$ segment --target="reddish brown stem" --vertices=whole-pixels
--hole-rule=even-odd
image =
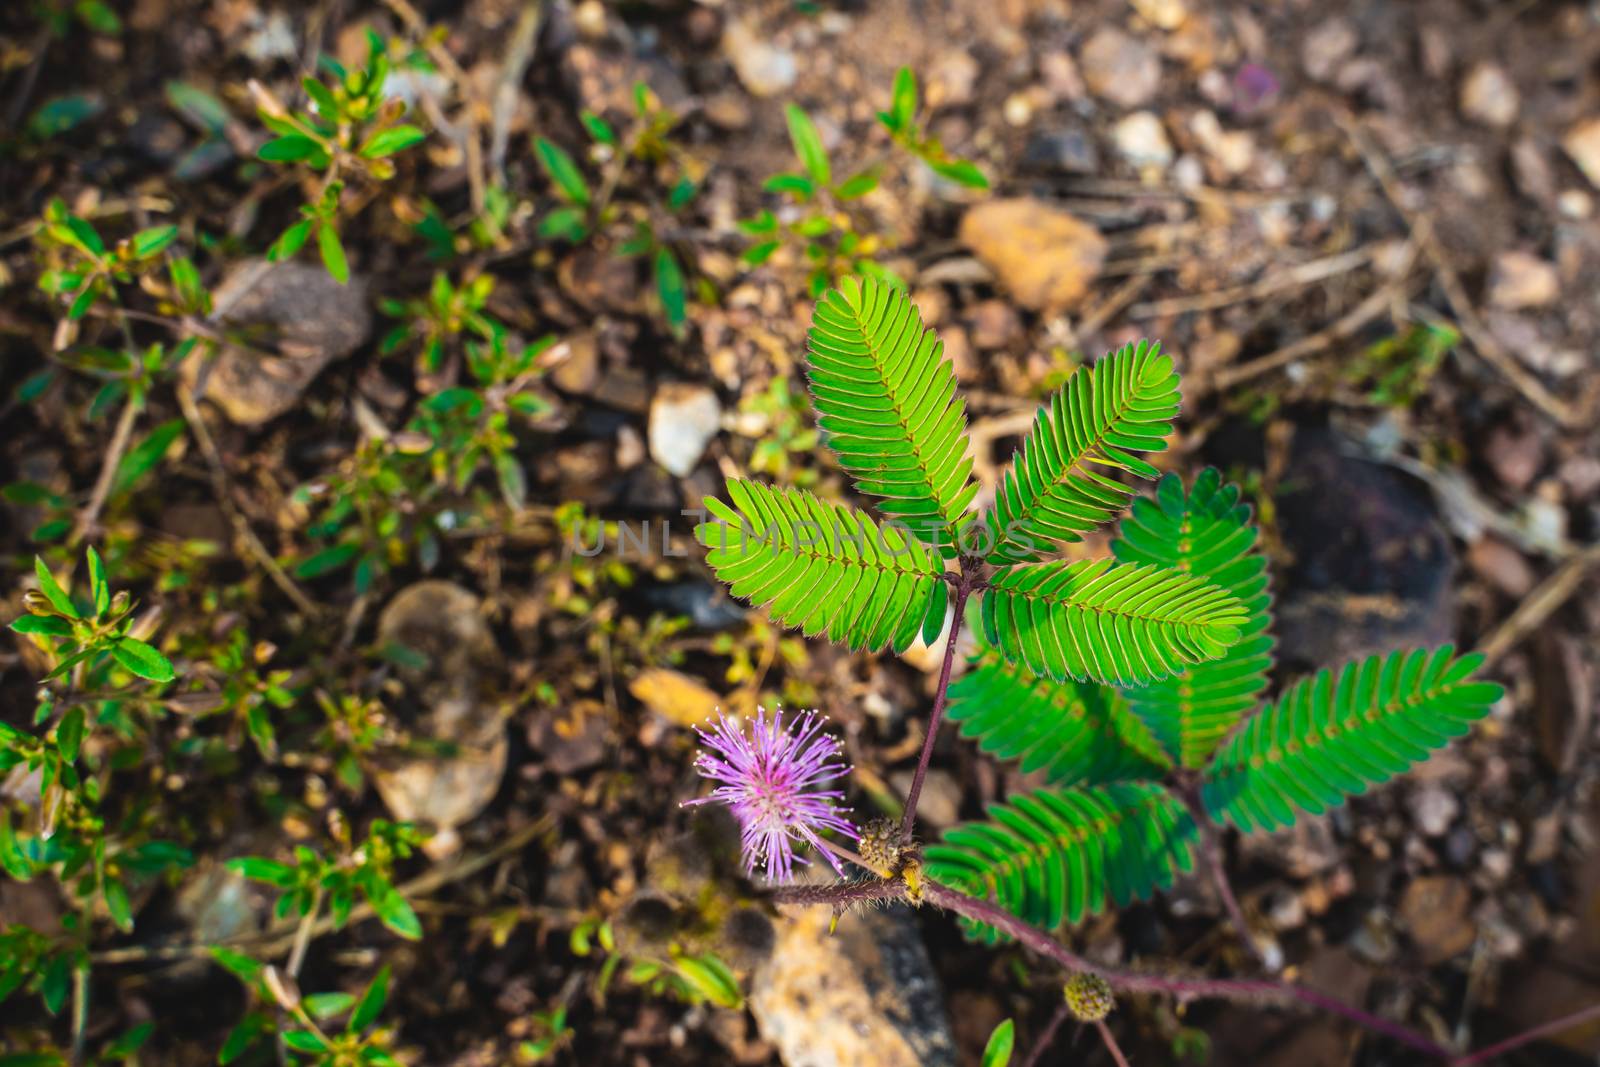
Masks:
[[[1098,974],[1116,989],[1132,992],[1163,993],[1183,999],[1291,1000],[1341,1016],[1408,1046],[1447,1061],[1452,1058],[1452,1053],[1423,1035],[1317,991],[1300,986],[1268,980],[1183,978],[1112,970],[1090,962],[1070,952],[1055,939],[988,902],[930,882],[923,887],[923,898],[936,905],[989,925],[1069,970]]]
[[[1095,1025],[1104,1044],[1114,1061],[1117,1067],[1129,1067],[1129,1064],[1105,1021],[1101,1019],[1095,1021]]]
[[[1561,1032],[1593,1019],[1600,1019],[1600,1003],[1582,1010],[1537,1026],[1486,1048],[1453,1060],[1450,1067],[1464,1067],[1489,1061],[1501,1055],[1546,1036]]]
[[[1060,1029],[1070,1015],[1070,1008],[1063,999],[1054,1012],[1045,1029],[1038,1037],[1021,1067],[1037,1067]]]
[[[935,698],[918,764],[906,798],[901,830],[901,840],[908,843],[914,832],[918,802],[944,713],[957,643],[963,620],[965,604],[974,587],[971,579],[964,573],[956,585],[954,601],[954,614],[944,652]]]

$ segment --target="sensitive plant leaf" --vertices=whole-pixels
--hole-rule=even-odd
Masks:
[[[146,679],[160,683],[171,681],[175,676],[174,669],[165,656],[147,643],[131,637],[117,638],[112,648],[113,658],[129,672]]]
[[[541,167],[568,200],[586,207],[590,204],[591,195],[586,182],[571,156],[558,146],[543,138],[536,138],[535,143],[536,154]]]
[[[1239,638],[1239,627],[1249,619],[1245,607],[1236,597],[1209,582],[1154,566],[1117,563],[1102,559],[1022,565],[998,571],[982,600],[982,618],[985,638],[1006,656],[1039,676],[1126,685],[1163,677],[1189,664],[1220,658]]]
[[[967,673],[950,683],[946,715],[960,726],[960,734],[997,759],[1019,761],[1019,773],[1042,775],[1044,783],[1052,786],[1093,785],[1117,781],[1160,779],[1173,765],[1142,721],[1129,712],[1128,703],[1114,689],[1096,684],[1045,680],[1006,660],[994,648],[984,647]]]
[[[808,377],[819,428],[860,491],[883,499],[882,512],[905,520],[917,536],[954,556],[964,518],[978,487],[971,475],[965,401],[957,396],[954,370],[933,330],[927,329],[905,292],[874,279],[847,278],[818,301],[808,336]]]
[[[986,555],[990,563],[1000,565],[1037,560],[1057,542],[1073,542],[1119,513],[1133,496],[1131,488],[1107,476],[1117,470],[1152,479],[1160,472],[1134,452],[1162,452],[1179,408],[1179,380],[1170,359],[1160,354],[1159,346],[1142,341],[1124,347],[1090,367],[1080,367],[1038,413],[1030,433],[997,488],[995,503],[983,521],[994,543]]]
[[[1292,824],[1301,812],[1320,814],[1399,774],[1465,733],[1505,694],[1498,684],[1472,680],[1483,659],[1479,653],[1456,657],[1452,645],[1430,651],[1421,649],[1374,656],[1344,666],[1336,676],[1327,669],[1295,684],[1250,720],[1217,754],[1205,773],[1200,800],[1213,818],[1224,819],[1244,831],[1277,829]]]
[[[1009,803],[989,805],[987,821],[963,824],[945,832],[940,843],[926,849],[924,874],[935,882],[994,903],[1028,923],[1046,931],[1100,913],[1108,903],[1120,907],[1170,886],[1178,872],[1191,870],[1197,830],[1187,810],[1163,787],[1150,783],[1117,783],[1102,786],[1060,790],[1046,789],[1013,797]],[[969,932],[992,943],[1002,936],[991,927],[969,924]]]
[[[1219,471],[1209,467],[1198,476],[1187,495],[1178,476],[1168,474],[1160,483],[1154,500],[1138,498],[1110,544],[1115,557],[1123,562],[1157,565],[1205,579],[1232,594],[1244,605],[1248,618],[1239,626],[1240,638],[1220,659],[1187,667],[1166,679],[1123,691],[1134,713],[1149,727],[1167,754],[1186,768],[1202,768],[1226,733],[1259,703],[1273,665],[1272,615],[1267,562],[1257,547],[1258,535],[1237,486],[1224,483]]]
[[[1008,1018],[1000,1023],[991,1034],[981,1056],[980,1067],[1009,1067],[1014,1048],[1015,1036],[1013,1020]]]
[[[939,558],[896,524],[879,525],[861,512],[826,502],[806,491],[774,489],[736,478],[727,484],[733,507],[708,497],[709,520],[696,527],[696,538],[708,549],[707,562],[735,595],[768,608],[773,618],[810,636],[821,633],[854,649],[878,649],[888,644],[900,653],[920,636],[931,643],[945,624],[947,593]]]
[[[826,187],[832,184],[831,165],[815,126],[805,111],[791,103],[784,108],[789,132],[794,149],[804,168],[818,186]]]

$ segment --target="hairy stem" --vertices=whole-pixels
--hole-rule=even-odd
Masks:
[[[1045,1029],[1039,1036],[1022,1062],[1021,1067],[1037,1067],[1062,1026],[1070,1015],[1070,1009],[1063,998],[1051,1017]]]
[[[1105,1021],[1105,1019],[1096,1020],[1094,1024],[1105,1046],[1118,1067],[1129,1067],[1129,1064]]]
[[[1542,1024],[1483,1049],[1458,1058],[1452,1061],[1451,1067],[1465,1067],[1490,1061],[1508,1052],[1546,1036],[1558,1033],[1595,1019],[1600,1019],[1600,1003]]]
[[[954,602],[954,614],[945,648],[933,707],[929,720],[922,750],[906,799],[900,834],[902,842],[909,842],[914,832],[918,802],[944,713],[955,653],[963,620],[965,604],[973,589],[970,578],[964,575],[956,587]]]
[[[932,903],[991,926],[1068,969],[1098,974],[1115,988],[1130,992],[1165,993],[1182,999],[1291,1000],[1344,1017],[1417,1050],[1448,1060],[1452,1053],[1425,1036],[1310,988],[1270,980],[1186,978],[1112,970],[1088,961],[1072,953],[1053,938],[993,904],[932,882],[923,889],[924,897]]]

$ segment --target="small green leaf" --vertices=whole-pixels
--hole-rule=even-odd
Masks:
[[[785,110],[790,137],[797,155],[807,172],[817,185],[825,187],[832,184],[830,161],[814,125],[805,111],[793,104],[787,104]]]
[[[108,914],[118,929],[126,933],[133,928],[131,905],[126,888],[120,880],[108,877],[103,886],[103,895]]]
[[[332,225],[325,223],[317,228],[318,245],[322,261],[330,276],[341,285],[347,284],[349,277],[349,269],[344,250],[338,234]]]
[[[667,320],[675,332],[681,331],[687,319],[685,282],[681,267],[674,253],[668,247],[662,246],[656,252],[654,267],[656,285]]]
[[[136,233],[132,240],[132,250],[138,258],[149,258],[158,254],[175,241],[179,232],[178,227],[174,225],[149,228]]]
[[[536,155],[541,166],[567,199],[580,205],[588,206],[592,198],[586,182],[571,156],[558,146],[543,138],[536,138],[535,143]]]
[[[303,1004],[311,1016],[319,1021],[329,1019],[347,1012],[356,1002],[355,995],[345,992],[327,992],[307,995],[303,999]]]
[[[276,262],[289,259],[296,255],[305,244],[311,234],[312,220],[306,219],[294,224],[284,231],[268,251],[268,261]]]
[[[295,576],[301,578],[314,578],[338,569],[349,563],[360,551],[360,546],[353,543],[341,543],[316,553],[297,564],[294,571]]]
[[[298,876],[295,868],[283,863],[262,857],[250,856],[229,860],[226,865],[227,869],[249,880],[260,881],[282,888],[290,888],[297,884]],[[214,950],[214,955],[224,950]]]
[[[878,176],[875,170],[869,169],[853,176],[840,185],[835,192],[838,197],[843,200],[851,200],[860,198],[875,189],[878,184]]]
[[[741,260],[748,265],[757,266],[766,262],[781,246],[781,241],[772,240],[755,245],[742,254]]]
[[[98,297],[97,288],[91,283],[86,285],[77,295],[70,306],[68,312],[68,318],[75,321],[82,319]]]
[[[155,648],[136,638],[124,637],[118,639],[113,647],[113,657],[122,666],[130,672],[140,677],[157,682],[171,681],[175,676],[171,663]]]
[[[71,962],[67,954],[60,954],[51,958],[45,969],[40,988],[40,994],[47,1010],[52,1016],[59,1013],[67,1001],[71,980]]]
[[[591,111],[585,110],[580,113],[580,119],[591,136],[596,142],[613,147],[618,145],[617,135],[612,127],[602,117]]]
[[[527,496],[527,487],[525,474],[521,465],[515,456],[509,453],[501,453],[495,457],[494,464],[503,499],[514,511],[520,511],[526,506]]]
[[[390,967],[384,966],[374,978],[362,995],[348,1023],[349,1032],[360,1033],[373,1024],[380,1015],[387,1000],[390,978]]]
[[[1013,1020],[1008,1018],[1000,1023],[991,1034],[983,1052],[980,1062],[980,1067],[1008,1067],[1014,1050],[1015,1034]]]
[[[763,184],[764,191],[771,193],[789,193],[802,200],[808,200],[816,194],[817,186],[811,179],[803,175],[788,173],[782,173],[767,179]]]
[[[117,36],[121,32],[122,24],[118,15],[101,0],[76,0],[75,9],[81,22],[92,31],[110,36]]]
[[[676,959],[673,964],[679,975],[696,993],[717,1006],[733,1009],[741,1007],[744,1000],[736,978],[724,963],[713,954],[698,956],[684,956]]]
[[[304,134],[294,133],[269,140],[260,147],[257,154],[260,159],[270,162],[297,162],[307,160],[323,152],[322,146],[314,139]]]
[[[302,79],[302,88],[315,105],[320,116],[325,119],[336,120],[340,111],[339,104],[332,90],[316,79],[308,76]]]
[[[697,193],[698,187],[689,178],[683,177],[675,184],[669,195],[668,202],[668,208],[672,211],[678,211],[689,203]]]
[[[961,160],[950,161],[930,162],[931,169],[941,176],[965,187],[977,189],[989,189],[989,182],[982,172],[972,162]]]
[[[126,1058],[138,1051],[147,1041],[154,1031],[154,1022],[145,1022],[133,1027],[109,1046],[101,1056],[106,1059]]]
[[[361,148],[358,154],[365,158],[383,158],[415,145],[425,139],[426,133],[419,127],[409,124],[401,124],[379,132],[367,141]]]
[[[319,1053],[328,1047],[325,1040],[312,1032],[304,1030],[289,1030],[282,1034],[283,1041],[286,1046],[296,1051],[311,1053]]]
[[[95,606],[96,615],[104,614],[108,610],[110,602],[110,593],[103,562],[97,551],[91,545],[86,551],[91,593]]]
[[[9,624],[9,628],[18,634],[41,635],[56,637],[71,637],[73,632],[71,625],[68,621],[57,616],[24,615]]]
[[[585,212],[581,208],[563,207],[551,211],[540,220],[538,227],[539,236],[553,240],[565,240],[575,243],[582,241],[588,232]]]
[[[163,88],[168,104],[196,125],[209,133],[220,134],[225,130],[231,118],[228,108],[213,94],[188,83],[169,80]]]
[[[79,619],[80,615],[68,594],[59,584],[41,557],[35,556],[35,571],[40,590],[59,614],[71,619]]]
[[[27,123],[27,132],[36,139],[44,140],[69,131],[103,111],[103,102],[96,96],[85,94],[70,94],[49,100],[33,112]]]
[[[128,450],[118,467],[113,486],[113,493],[124,493],[135,486],[141,478],[156,467],[186,429],[185,419],[178,417],[160,424],[151,430],[139,443]]]
[[[65,760],[69,763],[75,762],[78,757],[85,730],[85,715],[82,705],[76,705],[68,711],[57,725],[55,738],[57,747]]]
[[[230,1030],[225,1039],[219,1052],[217,1062],[220,1067],[225,1067],[241,1056],[265,1033],[271,1029],[271,1020],[263,1014],[254,1012],[249,1014]]]
[[[212,946],[209,951],[214,960],[221,966],[246,983],[253,984],[261,979],[266,966],[258,961],[237,951],[221,946]],[[240,862],[236,860],[228,864],[229,869],[242,874],[235,865]]]
[[[889,116],[893,121],[889,128],[896,133],[910,129],[914,123],[918,102],[918,87],[914,73],[910,67],[900,67],[894,79]]]
[[[396,934],[409,940],[420,940],[422,933],[421,924],[412,907],[393,886],[384,883],[369,892],[369,900],[377,916],[383,924]]]
[[[435,414],[445,414],[462,408],[468,418],[476,418],[481,414],[484,402],[481,394],[470,388],[455,386],[443,390],[426,399],[421,406],[426,410]]]

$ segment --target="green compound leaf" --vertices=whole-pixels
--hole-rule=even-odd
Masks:
[[[920,315],[903,290],[874,279],[847,278],[819,299],[808,336],[810,393],[826,440],[861,492],[883,498],[882,512],[906,519],[915,534],[953,556],[962,520],[977,490],[968,449],[965,401],[956,396],[954,370],[933,330],[924,328]]]
[[[995,504],[984,520],[997,539],[987,558],[998,565],[1038,560],[1053,542],[1073,542],[1122,511],[1132,495],[1132,489],[1106,475],[1119,470],[1149,479],[1158,476],[1156,469],[1133,453],[1162,451],[1180,402],[1179,379],[1168,357],[1160,355],[1159,346],[1142,341],[1119,350],[1090,367],[1079,368],[1039,414],[1014,463],[998,485]]]
[[[1188,667],[1166,679],[1123,691],[1134,713],[1149,727],[1168,755],[1186,768],[1203,767],[1221,739],[1259,703],[1274,662],[1268,564],[1258,548],[1258,534],[1237,486],[1224,483],[1218,470],[1206,468],[1186,495],[1179,478],[1169,474],[1159,484],[1155,500],[1137,499],[1112,543],[1112,553],[1122,562],[1158,565],[1208,580],[1240,600],[1248,616],[1239,626],[1240,638],[1221,659]]]
[[[1196,828],[1184,806],[1161,786],[1148,783],[1118,783],[1077,789],[1042,790],[988,807],[988,821],[963,824],[944,833],[941,843],[926,849],[925,874],[935,882],[992,902],[1030,924],[1047,931],[1101,912],[1109,902],[1119,907],[1171,885],[1177,872],[1191,870]],[[1002,935],[985,924],[969,924],[969,933],[992,943]]]
[[[696,538],[708,549],[707,562],[734,595],[768,607],[773,618],[810,636],[821,633],[852,648],[877,650],[887,644],[901,653],[920,636],[927,642],[936,638],[945,621],[947,593],[939,558],[895,523],[880,525],[859,511],[824,501],[807,491],[775,489],[737,478],[727,483],[733,507],[711,498],[705,502],[712,519],[696,527]]]
[[[1018,761],[1021,774],[1042,774],[1046,784],[1054,786],[1093,785],[1116,781],[1158,779],[1173,767],[1145,724],[1130,712],[1127,701],[1115,690],[1100,685],[1042,679],[1003,658],[994,648],[984,647],[967,673],[950,684],[947,716],[959,725],[962,737],[976,741],[981,750],[999,759]]]
[[[1300,812],[1319,814],[1343,803],[1347,798],[1398,775],[1470,729],[1504,693],[1498,684],[1471,680],[1484,658],[1478,654],[1455,657],[1452,645],[1429,651],[1421,649],[1374,656],[1345,666],[1336,678],[1327,669],[1290,687],[1276,703],[1267,706],[1218,752],[1202,783],[1202,803],[1213,818],[1226,819],[1243,831],[1278,829],[1292,824]]]
[[[1119,563],[1103,559],[1023,565],[998,572],[982,600],[983,630],[988,640],[1013,662],[1020,663],[1033,673],[1062,681],[1069,679],[1127,685],[1167,676],[1189,664],[1220,658],[1235,641],[1248,617],[1244,605],[1230,593],[1206,581],[1155,566]]]

